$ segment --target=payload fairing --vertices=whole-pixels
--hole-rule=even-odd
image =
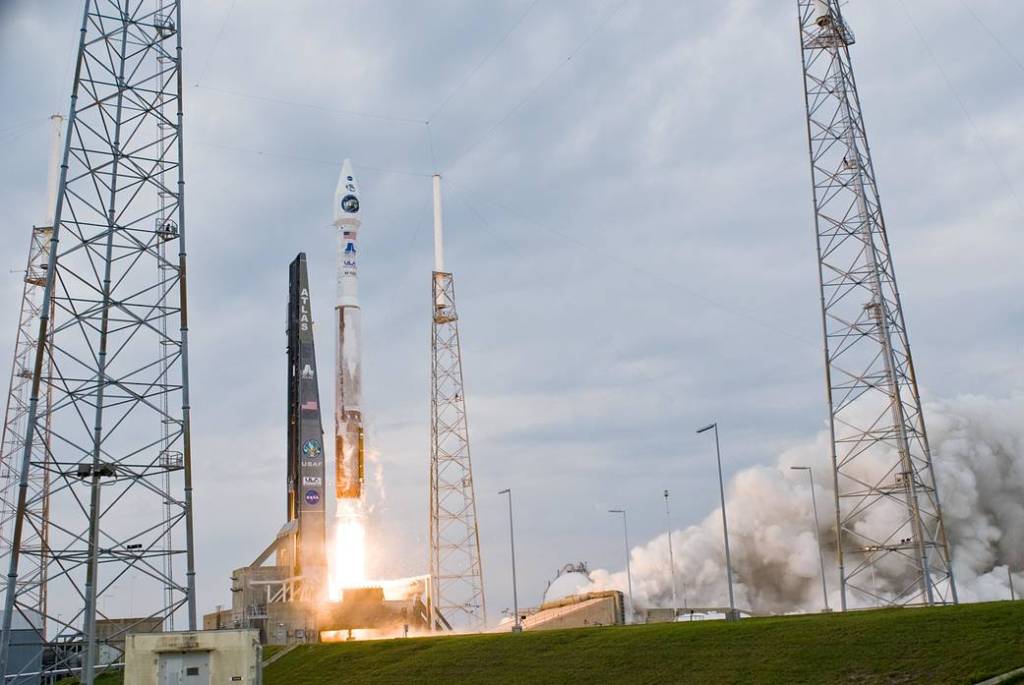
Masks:
[[[358,187],[354,178],[350,161],[345,159],[334,198],[334,225],[338,230],[337,255],[336,341],[335,424],[336,498],[343,499],[361,497],[364,474],[364,438],[360,402],[361,392],[361,316],[358,298],[357,251],[357,232],[361,225]]]

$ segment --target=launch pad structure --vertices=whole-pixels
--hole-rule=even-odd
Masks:
[[[138,629],[167,630],[184,615],[188,630],[196,629],[184,197],[181,0],[85,0],[65,139],[56,118],[46,219],[32,231],[0,451],[0,538],[8,571],[0,636],[0,672],[21,685],[79,670],[85,684],[120,657],[125,634]],[[842,606],[957,604],[958,597],[914,365],[850,53],[855,40],[836,0],[797,0],[815,217]],[[435,261],[431,277],[431,380],[429,482],[429,571],[421,577],[343,588],[339,602],[329,598],[327,469],[305,254],[292,262],[289,279],[286,519],[273,542],[232,577],[232,609],[207,616],[218,627],[259,627],[268,643],[318,640],[322,632],[368,628],[483,629],[487,622],[454,280],[444,266],[440,175],[433,176]],[[364,495],[364,450],[355,238],[361,225],[358,188],[347,159],[335,195],[338,259],[335,390],[335,501],[358,502]],[[131,619],[112,617],[106,603],[127,579],[137,581],[146,606]],[[872,577],[875,567],[901,568],[898,581],[879,588]],[[899,521],[882,531],[858,525],[867,518],[883,519],[895,512]],[[11,654],[34,652],[24,667],[12,665]]]
[[[233,571],[231,608],[204,615],[204,629],[256,628],[264,644],[289,644],[320,641],[323,632],[365,630],[399,633],[407,630],[422,631],[428,627],[429,584],[426,576],[387,581],[371,581],[356,587],[342,588],[340,601],[331,598],[328,591],[327,534],[327,508],[324,496],[326,466],[310,290],[306,254],[300,253],[290,265],[287,317],[287,416],[286,521],[272,542],[248,565]]]
[[[453,275],[444,268],[441,177],[435,173],[433,177],[435,267],[432,275],[431,436],[429,500],[430,571],[432,591],[431,624],[434,629],[456,628],[466,630],[482,630],[487,624],[483,577],[465,401],[461,352]]]
[[[165,625],[180,610],[190,630],[196,627],[194,575],[183,155],[181,1],[142,3],[129,0],[86,1],[84,6],[52,224],[43,231],[46,245],[32,243],[38,256],[32,276],[42,288],[21,453],[4,453],[4,468],[18,476],[0,645],[0,670],[10,683],[35,683],[75,671],[88,685],[107,664],[120,659],[125,633]],[[134,583],[134,619],[126,623],[110,618],[110,612],[125,609],[115,595],[128,582]],[[35,650],[38,674],[9,660],[14,651]]]
[[[842,16],[839,0],[798,0],[818,254],[827,394],[836,504],[837,546],[842,608],[847,610],[851,599],[858,605],[957,604],[956,588],[914,366],[849,49],[855,37]],[[876,564],[900,571],[897,585],[879,589],[874,582]],[[892,514],[897,522],[881,531],[863,522],[874,514]]]
[[[5,566],[13,547],[13,533],[18,510],[19,465],[28,439],[34,463],[45,464],[51,440],[49,422],[45,422],[40,429],[30,435],[28,421],[34,364],[38,343],[38,327],[47,279],[50,244],[53,232],[59,168],[63,137],[63,115],[53,115],[51,130],[45,217],[41,225],[32,227],[29,253],[23,280],[23,290],[16,334],[10,382],[0,444],[0,566]],[[27,482],[26,502],[31,509],[30,518],[39,521],[39,525],[22,530],[21,548],[33,551],[23,557],[18,585],[24,592],[24,603],[39,615],[45,632],[46,599],[46,567],[42,553],[48,533],[49,473],[45,468],[31,469]],[[48,390],[40,394],[36,412],[48,416],[53,393]],[[41,372],[43,387],[49,388],[52,377],[52,355],[48,354]],[[54,306],[51,300],[49,318],[54,317]]]

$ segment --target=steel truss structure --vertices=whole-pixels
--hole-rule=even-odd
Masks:
[[[17,511],[18,466],[26,444],[30,395],[38,332],[48,267],[50,242],[53,232],[53,215],[57,186],[57,174],[61,150],[63,117],[54,114],[48,172],[46,218],[41,225],[32,227],[28,258],[23,283],[23,288],[0,451],[0,565],[7,561],[13,546],[13,532]],[[21,544],[23,549],[32,550],[23,562],[18,584],[26,603],[41,620],[46,615],[45,570],[43,555],[47,533],[48,478],[46,469],[38,469],[31,473],[27,484],[28,500],[33,504],[32,516],[42,524],[38,528],[23,531]],[[45,463],[49,441],[49,425],[45,424],[29,439],[31,458],[34,462]],[[47,391],[39,399],[44,413],[48,413],[51,396]],[[50,379],[52,370],[47,358],[41,371],[43,378]]]
[[[430,482],[430,533],[431,615],[432,629],[446,627],[480,631],[487,625],[481,559],[466,415],[461,356],[453,277],[451,273],[435,271],[433,275],[432,374]]]
[[[181,0],[86,0],[57,196],[32,375],[25,442],[19,460],[19,482],[0,648],[0,673],[14,671],[8,683],[37,682],[39,677],[17,672],[11,652],[47,646],[43,676],[81,670],[81,681],[91,685],[98,671],[121,659],[125,633],[138,627],[166,624],[179,609],[187,612],[187,628],[196,628],[189,407],[182,127]],[[43,616],[36,614],[36,594],[22,582],[22,570],[41,564],[43,581],[35,590],[47,596]],[[174,563],[185,565],[184,585],[173,577]],[[25,544],[46,530],[41,550]],[[15,617],[33,627],[28,631],[11,629]],[[38,493],[29,488],[34,479],[47,484]],[[49,427],[49,442],[39,440]],[[42,457],[33,447],[45,444]]]
[[[909,342],[849,51],[855,38],[842,17],[838,0],[798,0],[822,306],[826,379],[835,485],[839,567],[842,607],[957,603],[953,572]]]

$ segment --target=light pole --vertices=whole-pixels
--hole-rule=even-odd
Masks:
[[[669,505],[669,491],[665,488],[664,493],[666,513],[668,541],[668,548],[672,587],[672,598],[673,620],[675,620],[678,608],[676,581],[672,540],[672,529]]]
[[[628,528],[626,511],[622,509],[607,510],[611,513],[622,515],[624,529],[624,533],[627,574],[627,586],[630,609],[629,616],[631,619],[634,612],[631,577],[630,554],[630,550],[628,536]]]
[[[716,452],[720,489],[721,505],[726,563],[727,579],[730,607],[729,621],[737,619],[734,597],[731,564],[731,558],[729,545],[726,510],[721,462],[719,435],[717,421],[701,428],[696,431],[699,434],[714,429]]]
[[[516,570],[515,556],[514,537],[512,502],[512,496],[510,488],[499,491],[499,495],[504,494],[508,495],[509,520],[510,530],[511,561],[512,567],[514,622],[511,632],[520,632],[522,628],[520,621],[520,615],[518,609]]]
[[[808,466],[790,466],[791,470],[807,471],[810,483],[812,504],[815,524],[815,535],[818,547],[824,605],[825,611],[827,612],[831,611],[828,601],[825,566],[820,536],[820,528],[814,488],[813,474],[812,467]]]

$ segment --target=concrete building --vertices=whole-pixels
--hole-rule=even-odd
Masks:
[[[151,617],[127,617],[121,618],[96,619],[97,645],[98,653],[97,664],[113,664],[122,662],[125,650],[126,636],[135,633],[153,633],[162,631],[163,619]]]
[[[177,685],[182,682],[191,685],[210,685],[214,683],[240,683],[246,685],[260,685],[262,680],[261,666],[262,650],[256,630],[221,630],[214,631],[137,634],[128,635],[126,641],[126,658],[124,682],[134,685]]]

